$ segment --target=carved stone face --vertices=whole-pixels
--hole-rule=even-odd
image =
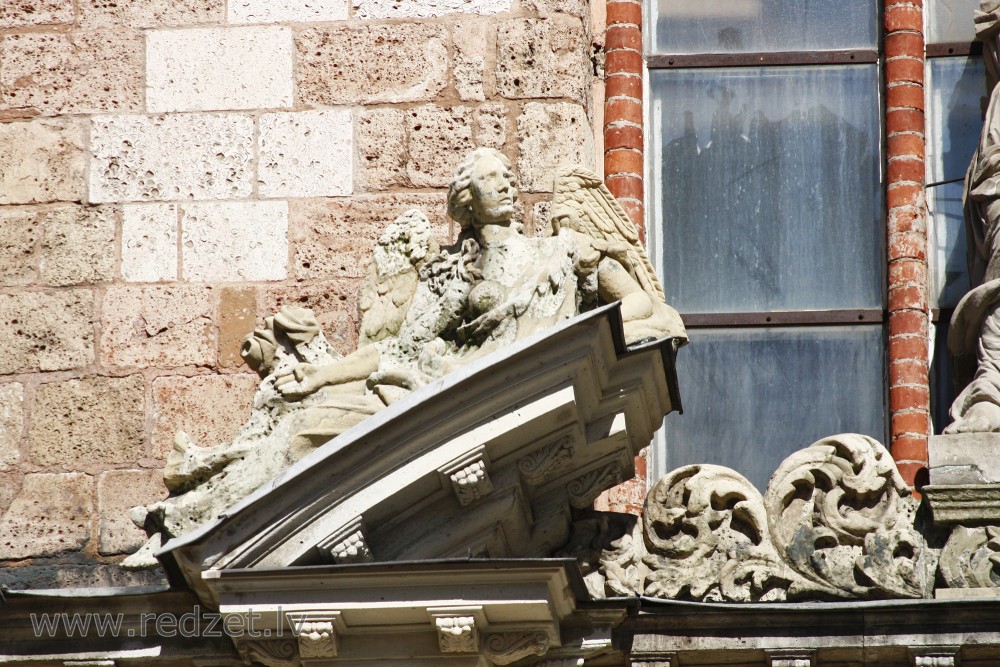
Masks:
[[[499,160],[490,157],[486,157],[477,161],[474,167],[470,185],[473,197],[471,204],[474,220],[481,224],[499,223],[508,221],[513,214],[517,193],[512,181],[512,175]]]

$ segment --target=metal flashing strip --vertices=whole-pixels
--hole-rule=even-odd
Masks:
[[[845,50],[774,52],[740,53],[734,54],[651,54],[647,56],[647,67],[651,69],[746,67],[843,64],[873,64],[879,62],[879,52],[874,49],[849,49]]]
[[[886,311],[879,309],[850,309],[846,310],[821,310],[715,313],[682,313],[681,317],[686,327],[693,328],[703,327],[806,326],[863,324],[880,324],[886,320]]]

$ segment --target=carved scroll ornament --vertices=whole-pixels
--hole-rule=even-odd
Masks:
[[[690,465],[671,472],[654,485],[646,499],[642,520],[630,535],[626,526],[604,520],[604,534],[595,531],[595,517],[577,523],[574,541],[591,545],[579,551],[591,591],[603,588],[603,595],[620,595],[629,590],[651,597],[705,601],[755,602],[780,600],[919,598],[928,596],[933,582],[936,556],[912,525],[917,505],[884,447],[867,436],[848,434],[824,439],[788,457],[776,471],[763,497],[743,476],[727,468],[711,465]]]

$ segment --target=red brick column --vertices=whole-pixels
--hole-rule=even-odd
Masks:
[[[924,48],[922,0],[886,0],[884,11],[886,78],[888,300],[889,334],[889,404],[891,415],[891,452],[904,478],[912,486],[927,464],[927,440],[930,432],[928,364],[928,333],[929,325],[926,220],[923,188],[924,178],[925,132],[923,79],[924,69]]]
[[[621,204],[639,230],[641,237],[645,238],[643,190],[644,161],[643,156],[643,103],[642,8],[640,0],[608,0],[606,4],[606,29],[605,44],[604,167],[605,179],[609,189]],[[595,509],[640,514],[647,490],[646,481],[647,468],[645,454],[635,458],[636,477],[602,494],[595,503]]]
[[[604,147],[604,172],[607,185],[644,236],[643,171],[643,66],[641,29],[642,7],[638,0],[608,0],[606,7],[607,32],[605,40],[606,56],[605,70]]]

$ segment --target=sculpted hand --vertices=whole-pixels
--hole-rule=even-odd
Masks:
[[[292,372],[277,377],[275,381],[275,388],[284,396],[290,398],[299,398],[313,393],[322,387],[324,383],[319,372],[321,368],[307,363],[302,363],[295,366]]]

